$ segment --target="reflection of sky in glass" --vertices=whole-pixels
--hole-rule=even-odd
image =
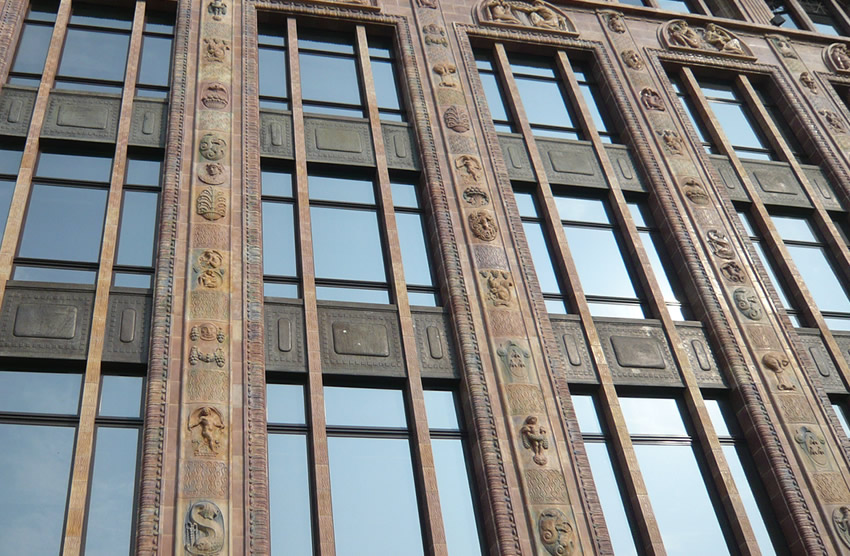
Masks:
[[[304,388],[300,385],[268,383],[267,386],[267,419],[269,423],[300,424],[305,424]]]
[[[481,554],[481,550],[469,484],[469,478],[464,460],[462,445],[460,439],[432,439],[431,443],[434,457],[434,462],[446,540],[449,556],[472,556]]]
[[[144,381],[142,377],[106,375],[102,377],[101,392],[101,400],[99,412],[99,416],[132,417],[140,417],[142,394],[142,389]]]
[[[458,419],[453,392],[440,390],[424,390],[424,396],[428,425],[430,429],[443,429],[458,430],[459,426]]]
[[[594,228],[584,228],[565,226],[564,231],[585,295],[594,295],[631,298],[636,298],[637,295],[613,230]]]
[[[403,396],[400,390],[369,388],[357,388],[326,386],[324,390],[326,421],[328,426],[394,427],[407,428]]]
[[[310,209],[314,254],[314,265],[317,278],[345,279],[384,282],[386,278],[383,261],[384,255],[378,225],[377,214],[373,211],[350,210],[315,206]],[[346,233],[338,233],[343,229]]]
[[[731,445],[723,445],[722,449],[731,473],[742,500],[744,507],[757,541],[761,553],[765,556],[776,555],[775,551],[748,479],[735,446]]]
[[[35,426],[0,424],[0,443],[4,448],[0,453],[0,498],[3,502],[0,507],[0,556],[43,555],[52,555],[60,553],[75,429],[71,427]]]
[[[668,398],[644,398],[620,397],[619,401],[628,430],[631,435],[655,434],[678,435],[683,436],[687,434],[676,400]]]
[[[720,556],[729,553],[713,506],[706,490],[704,481],[695,459],[692,447],[688,445],[655,445],[635,444],[634,448],[667,554],[671,556]]]
[[[269,495],[272,554],[280,554],[307,555],[312,553],[312,531],[310,507],[310,485],[307,458],[307,444],[305,435],[270,434],[268,438],[269,450]]]
[[[572,395],[571,397],[579,424],[581,432],[588,434],[599,434],[603,432],[597,414],[593,397],[589,395]]]
[[[819,309],[825,311],[850,312],[850,301],[832,266],[828,260],[823,248],[792,245],[788,245],[787,249],[813,298]]]
[[[560,287],[552,261],[547,243],[542,230],[542,225],[537,222],[523,222],[523,226],[526,238],[532,257],[534,267],[541,290],[545,294],[556,294],[560,295]]]
[[[76,373],[58,373],[1,371],[0,376],[0,411],[9,412],[63,414],[77,414],[82,376]]]
[[[389,555],[402,553],[406,556],[423,555],[423,548],[409,443],[407,439],[329,437],[328,444],[335,543],[337,556]]]
[[[601,504],[615,554],[619,556],[637,554],[632,534],[624,508],[622,499],[606,445],[598,442],[587,442],[585,447],[592,471],[593,478]]]

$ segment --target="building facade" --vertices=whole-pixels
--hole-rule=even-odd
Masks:
[[[233,554],[317,555],[850,554],[850,40],[850,8],[838,0],[578,0],[550,3],[542,0],[156,1],[7,0],[0,2],[0,388],[0,555]]]

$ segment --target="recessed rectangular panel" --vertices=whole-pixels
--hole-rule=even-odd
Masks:
[[[612,336],[610,339],[618,364],[622,367],[651,368],[662,369],[666,367],[663,356],[659,348],[658,343],[654,338],[638,337]]]
[[[332,327],[333,335],[334,351],[338,354],[389,357],[389,342],[387,330],[385,326],[378,324],[334,322]]]
[[[69,305],[59,305],[35,303],[36,304],[19,304],[16,314],[13,334],[18,337],[30,337],[64,339],[73,339],[76,330],[77,308]]]

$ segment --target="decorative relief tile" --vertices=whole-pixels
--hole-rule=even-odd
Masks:
[[[415,330],[421,373],[425,377],[456,377],[460,376],[448,315],[441,312],[418,312],[413,312],[413,325]]]
[[[109,298],[109,307],[107,318],[106,338],[104,344],[103,361],[122,361],[143,363],[147,362],[152,299],[150,294],[128,294],[113,292]]]
[[[807,207],[811,206],[807,197],[803,194],[802,187],[788,164],[783,162],[742,160],[742,163],[749,173],[763,201],[768,204],[772,203],[792,206]]]
[[[615,382],[621,384],[658,385],[681,385],[681,380],[676,369],[661,327],[641,324],[617,323],[597,320],[596,322],[604,352]]]
[[[80,139],[90,141],[114,142],[116,138],[121,99],[117,97],[55,91],[50,94],[41,136],[47,138]]]
[[[261,111],[260,116],[260,143],[261,155],[265,156],[290,159],[294,157],[292,137],[292,116],[288,113],[282,113]]]
[[[550,316],[556,343],[561,351],[565,364],[566,376],[569,382],[583,382],[594,383],[598,382],[589,354],[589,350],[579,323],[571,320],[560,320]]]
[[[305,139],[308,161],[344,163],[358,165],[374,165],[375,163],[369,128],[366,122],[333,119],[308,116],[305,120]]]
[[[319,308],[319,331],[322,348],[323,372],[341,371],[384,376],[405,376],[401,347],[398,318],[394,311],[367,309],[340,309],[324,306]]]
[[[639,171],[627,146],[608,144],[605,148],[613,166],[620,186],[623,190],[645,192],[646,188],[641,172]]]
[[[704,332],[700,326],[693,326],[689,324],[677,324],[677,330],[683,342],[693,372],[700,386],[708,387],[726,386],[726,382],[719,369],[716,358]]]
[[[546,173],[551,183],[557,184],[607,188],[607,184],[602,174],[601,168],[589,143],[574,141],[563,141],[536,139]]]
[[[21,136],[25,137],[28,131],[36,96],[36,89],[20,88],[6,84],[0,92],[0,131],[5,135]]]
[[[826,209],[842,210],[841,204],[837,197],[833,188],[825,174],[818,166],[801,165],[805,175],[811,185],[820,197],[820,200]]]
[[[727,195],[733,200],[738,201],[748,201],[750,200],[741,183],[733,167],[727,157],[723,155],[709,155],[710,159],[721,179],[721,185],[725,186]]]
[[[420,166],[418,153],[416,147],[413,128],[407,124],[391,123],[382,123],[381,126],[384,140],[387,163],[388,167],[392,169],[418,170]]]
[[[499,134],[498,136],[502,151],[504,161],[509,177],[513,180],[532,181],[534,176],[530,161],[522,137],[518,135]]]
[[[278,304],[266,302],[264,306],[265,332],[266,364],[267,370],[293,371],[306,370],[305,363],[305,351],[303,308],[299,305]]]
[[[810,331],[802,329],[797,330],[801,341],[807,353],[811,365],[806,364],[805,369],[812,378],[817,381],[830,393],[845,393],[846,389],[840,375],[831,358],[818,332],[815,330]]]

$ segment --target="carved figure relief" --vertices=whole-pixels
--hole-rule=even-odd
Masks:
[[[486,192],[482,189],[478,187],[468,187],[463,191],[462,197],[467,204],[474,207],[489,205],[489,198]]]
[[[515,342],[511,340],[498,349],[497,353],[501,358],[507,372],[515,378],[523,379],[527,377],[528,368],[527,363],[530,357],[530,353]]]
[[[209,132],[202,137],[199,146],[199,153],[205,158],[211,161],[217,161],[222,159],[226,154],[227,142],[222,138]]]
[[[225,260],[222,253],[216,250],[204,250],[198,258],[198,265],[202,268],[220,268]]]
[[[224,270],[222,267],[224,261],[224,257],[219,251],[213,250],[205,250],[199,256],[194,270],[199,273],[198,282],[201,286],[211,289],[218,288],[223,284],[224,274]]]
[[[223,272],[219,269],[208,269],[201,272],[200,273],[197,280],[199,285],[208,289],[215,289],[221,287],[223,283]]]
[[[470,129],[470,120],[468,115],[462,107],[453,105],[448,107],[444,114],[444,122],[447,127],[458,133],[464,133]]]
[[[790,44],[788,40],[784,36],[778,35],[769,35],[769,37],[772,42],[776,47],[778,51],[783,57],[788,58],[797,58],[797,56]]]
[[[729,31],[713,23],[708,23],[704,28],[692,27],[684,20],[679,19],[670,21],[663,29],[661,35],[668,47],[673,49],[696,50],[738,56],[752,56],[750,51],[739,38]]]
[[[710,248],[713,254],[717,257],[723,259],[734,259],[734,253],[731,244],[723,232],[715,229],[711,229],[707,233],[706,237]]]
[[[796,390],[796,385],[788,379],[785,373],[785,369],[789,367],[790,361],[782,354],[767,353],[762,358],[762,364],[770,371],[776,375],[777,379],[777,388],[781,391],[792,391]]]
[[[846,128],[843,122],[836,113],[828,110],[819,110],[818,112],[824,119],[827,125],[833,133],[842,134],[846,134]]]
[[[832,514],[832,519],[836,532],[841,540],[846,546],[850,547],[850,507],[846,506],[842,506],[835,509]]]
[[[546,465],[547,459],[545,452],[549,447],[548,434],[546,429],[538,424],[538,418],[535,416],[528,416],[525,421],[523,426],[520,431],[523,447],[531,451],[533,455],[532,460],[538,465]]]
[[[728,280],[733,283],[743,283],[747,280],[744,271],[738,263],[734,261],[730,261],[720,266],[721,274]]]
[[[188,509],[184,525],[184,547],[187,553],[194,556],[213,556],[219,554],[224,547],[225,533],[223,514],[215,503],[208,501],[200,501],[192,504]]]
[[[441,63],[433,66],[433,71],[440,76],[440,82],[438,83],[438,87],[445,88],[451,88],[455,89],[459,88],[459,84],[456,79],[457,68],[454,64],[448,63]]]
[[[809,89],[812,94],[820,94],[816,83],[812,75],[808,72],[804,72],[800,74],[799,79],[802,85]]]
[[[511,276],[507,271],[497,270],[480,271],[481,277],[485,279],[487,290],[487,297],[494,306],[510,306],[513,296],[512,291],[514,284]]]
[[[826,442],[824,438],[809,426],[803,425],[798,430],[794,438],[815,466],[819,468],[823,468],[828,466],[829,462],[825,447]]]
[[[601,13],[605,14],[607,25],[610,30],[615,33],[622,34],[626,32],[626,27],[624,21],[623,16],[620,12],[612,11],[604,11]]]
[[[219,63],[223,63],[227,61],[227,54],[230,49],[230,42],[224,39],[208,38],[203,38],[203,45],[204,47],[203,52],[204,60],[208,62]]]
[[[195,341],[201,340],[204,341],[211,341],[215,340],[219,343],[224,343],[225,339],[225,335],[223,329],[211,323],[201,323],[203,324],[193,326],[190,331],[190,340]]]
[[[227,175],[224,166],[219,163],[212,162],[201,164],[198,173],[198,179],[202,182],[209,185],[221,185],[226,181]]]
[[[472,234],[477,238],[483,241],[492,241],[497,238],[498,228],[495,219],[488,211],[482,210],[472,212],[468,216],[468,221]]]
[[[827,64],[834,72],[843,72],[850,71],[850,54],[846,45],[841,43],[835,43],[828,46],[824,52],[824,57]]]
[[[426,45],[428,44],[448,47],[448,42],[442,27],[434,24],[428,24],[423,27],[423,33],[425,36],[424,40]]]
[[[763,316],[763,310],[756,294],[752,289],[741,287],[733,291],[733,297],[735,304],[739,311],[751,320],[760,320]]]
[[[201,102],[206,108],[219,110],[227,107],[229,103],[229,94],[227,89],[223,84],[216,82],[205,85],[201,97]]]
[[[459,170],[464,181],[469,181],[477,183],[483,177],[481,164],[477,158],[471,155],[460,155],[455,161],[455,167]]]
[[[195,456],[213,456],[218,454],[221,445],[220,436],[225,429],[224,421],[219,410],[215,408],[207,406],[202,406],[194,410],[190,415],[188,424],[188,428],[193,434],[192,442]]]
[[[646,110],[655,111],[665,111],[666,109],[660,95],[654,90],[651,88],[647,87],[640,90],[640,99],[642,104]]]
[[[417,0],[417,4],[422,8],[435,9],[438,7],[437,1],[435,0]]]
[[[189,363],[194,366],[201,362],[210,363],[215,362],[216,366],[220,368],[224,368],[226,361],[225,353],[223,349],[219,347],[212,352],[206,353],[199,350],[197,346],[192,346],[189,356]]]
[[[557,509],[548,509],[541,512],[538,521],[538,532],[541,542],[546,550],[553,556],[568,556],[572,555],[575,549],[575,534],[574,529],[564,513]]]
[[[221,0],[212,0],[208,6],[207,12],[212,16],[215,21],[220,21],[226,16],[227,12],[227,5]]]
[[[556,7],[541,0],[486,0],[478,6],[479,20],[483,22],[532,27],[563,32],[575,32],[575,28],[563,12]]]
[[[227,205],[227,198],[224,194],[213,187],[209,187],[201,192],[198,197],[196,204],[196,212],[207,220],[214,221],[221,219],[226,215]]]
[[[669,153],[675,156],[681,156],[684,152],[684,141],[678,133],[677,131],[669,129],[663,129],[665,130],[656,131],[656,133],[662,140]]]
[[[643,69],[643,61],[641,57],[638,52],[632,49],[628,49],[621,52],[620,56],[623,61],[630,69],[637,71]]]
[[[707,205],[709,202],[709,198],[705,189],[701,183],[696,178],[690,177],[685,179],[682,185],[682,189],[684,194],[690,201],[696,205]]]

